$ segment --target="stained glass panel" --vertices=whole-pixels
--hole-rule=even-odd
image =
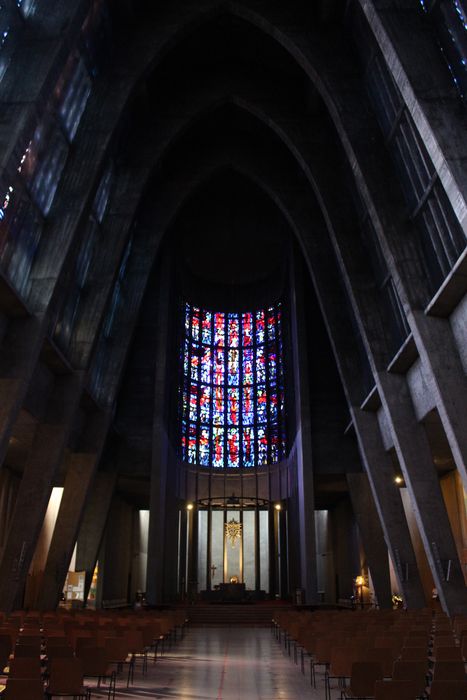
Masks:
[[[239,432],[238,428],[228,428],[228,442],[227,446],[228,464],[229,467],[239,467]]]
[[[180,442],[180,455],[183,460],[207,467],[224,468],[252,467],[276,462],[284,458],[286,449],[281,317],[281,305],[253,312],[236,313],[212,312],[188,305],[184,306],[183,337],[181,348],[181,380],[179,395],[181,437]]]

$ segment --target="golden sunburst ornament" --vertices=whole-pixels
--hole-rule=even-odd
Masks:
[[[233,549],[236,545],[236,541],[240,539],[242,534],[242,524],[234,519],[233,518],[225,524],[225,534],[226,538],[231,541],[230,542]]]

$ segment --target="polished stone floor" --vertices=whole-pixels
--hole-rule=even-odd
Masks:
[[[154,664],[150,663],[147,676],[143,677],[139,668],[135,673],[134,683],[127,691],[122,681],[118,683],[117,698],[149,698],[197,700],[296,700],[324,698],[324,684],[319,680],[320,691],[314,690],[310,687],[309,676],[302,675],[299,668],[284,651],[267,628],[226,627],[189,628],[184,639],[172,647]]]

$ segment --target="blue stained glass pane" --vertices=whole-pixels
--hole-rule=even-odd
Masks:
[[[270,308],[268,311],[267,321],[268,333],[268,340],[270,341],[274,341],[276,336],[276,328],[274,315],[274,311]]]
[[[279,442],[277,426],[270,427],[269,435],[269,439],[271,456],[271,460],[275,462],[279,460]]]
[[[203,423],[208,423],[210,418],[211,391],[211,388],[207,386],[202,386],[200,392],[200,421]]]
[[[236,426],[239,422],[239,388],[228,388],[228,424]]]
[[[187,449],[188,441],[187,430],[187,426],[186,421],[182,421],[181,428],[181,454],[182,460],[186,460],[187,458]]]
[[[257,441],[258,459],[258,463],[261,465],[267,464],[267,453],[268,443],[266,433],[266,429],[263,427],[258,427],[257,432]]]
[[[265,316],[264,311],[257,311],[256,314],[256,340],[257,344],[263,344],[265,340]]]
[[[214,316],[214,327],[215,335],[214,342],[216,347],[225,346],[225,315],[222,313],[215,313]]]
[[[265,423],[267,420],[267,396],[265,387],[257,387],[257,421],[260,423]]]
[[[185,341],[184,348],[184,360],[183,365],[184,371],[184,375],[187,376],[189,371],[189,345],[187,341]]]
[[[251,386],[243,386],[243,405],[242,409],[243,419],[243,425],[253,425],[254,421],[254,388]]]
[[[232,348],[237,348],[239,345],[239,319],[237,314],[228,314],[228,346]]]
[[[244,348],[252,346],[253,342],[253,313],[246,313],[242,315],[242,343]]]
[[[189,403],[188,396],[188,391],[186,387],[185,387],[182,393],[182,415],[185,419],[188,415],[188,407]]]
[[[196,421],[198,416],[198,409],[197,402],[198,394],[197,387],[192,385],[190,391],[190,420]]]
[[[191,379],[194,381],[198,381],[199,377],[200,355],[200,347],[197,345],[192,345],[191,368]]]
[[[236,349],[230,349],[228,352],[228,385],[239,385],[239,351]]]
[[[245,349],[243,352],[243,385],[249,384],[247,385],[253,384],[253,349]]]
[[[222,387],[215,387],[214,394],[213,417],[213,423],[216,425],[223,425],[225,420],[224,409],[224,391]]]
[[[243,466],[248,467],[254,466],[255,455],[254,452],[254,446],[255,442],[254,437],[254,427],[245,427],[243,430],[242,450],[243,454]]]
[[[268,355],[269,369],[269,376],[270,380],[275,380],[276,378],[277,371],[276,360],[276,355],[275,351],[270,351]]]
[[[264,383],[266,380],[266,367],[265,352],[264,347],[258,347],[256,351],[256,379],[257,383]]]
[[[210,344],[212,336],[212,316],[211,312],[204,311],[202,317],[202,342],[205,344]]]
[[[207,383],[211,383],[212,365],[212,351],[211,347],[203,347],[202,351],[201,366],[201,381]]]
[[[193,314],[192,321],[192,335],[193,341],[197,342],[199,341],[200,327],[200,319],[199,314],[195,315],[196,314]]]
[[[214,378],[214,383],[217,385],[224,385],[224,364],[225,366],[224,349],[214,349],[214,364],[213,368]]]
[[[209,430],[204,428],[200,430],[199,449],[199,460],[201,465],[205,466],[209,466],[210,457],[209,444]]]
[[[269,419],[270,417],[270,421],[277,421],[278,413],[278,399],[276,391],[271,391],[269,399],[270,414]]]
[[[228,428],[227,447],[227,462],[229,467],[239,467],[239,432],[238,428]]]
[[[213,429],[213,455],[212,462],[214,467],[224,467],[224,428],[215,426]]]
[[[190,423],[189,428],[188,439],[187,454],[187,458],[188,462],[192,463],[196,463],[196,450],[197,436],[196,425]]]

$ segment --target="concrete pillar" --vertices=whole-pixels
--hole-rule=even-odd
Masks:
[[[47,508],[55,474],[60,465],[71,431],[75,414],[81,394],[81,374],[56,376],[54,386],[48,400],[43,421],[37,426],[31,450],[26,463],[12,519],[7,543],[2,555],[0,566],[3,573],[0,583],[0,609],[8,611],[21,603],[22,592],[44,516]]]
[[[158,314],[157,319],[156,374],[155,378],[152,456],[150,491],[150,510],[147,575],[147,584],[146,589],[148,603],[153,605],[162,603],[164,595],[164,563],[166,535],[167,473],[169,454],[169,443],[167,431],[167,405],[166,396],[168,339],[169,335],[169,263],[159,267],[160,275]],[[172,535],[176,537],[176,532]]]
[[[60,597],[75,544],[83,512],[93,479],[99,462],[110,422],[110,414],[104,411],[96,413],[92,412],[87,415],[87,420],[83,422],[82,435],[78,445],[83,451],[78,451],[70,454],[67,459],[64,489],[45,568],[37,605],[41,610],[55,609]]]
[[[402,472],[405,480],[430,566],[443,608],[450,616],[467,613],[467,593],[455,543],[430,448],[423,426],[418,423],[413,408],[407,384],[404,377],[383,372],[377,375],[378,388],[383,406],[385,410]]]
[[[411,315],[411,325],[419,354],[431,380],[430,389],[435,399],[439,415],[453,456],[467,492],[467,378],[463,369],[450,324],[448,319],[429,317],[422,311],[413,311]]]
[[[361,457],[366,469],[386,542],[405,603],[410,608],[425,608],[425,598],[401,498],[399,489],[394,485],[394,467],[390,456],[384,449],[379,428],[375,414],[365,412],[357,408],[352,408],[352,418],[359,445]]]
[[[37,603],[38,610],[52,610],[56,608],[62,591],[75,543],[80,521],[96,466],[97,454],[72,453],[69,458],[63,494],[42,580]]]
[[[111,502],[113,497],[116,481],[116,473],[98,472],[94,479],[89,499],[86,505],[77,540],[76,570],[86,572],[85,585],[85,600],[87,599],[95,566],[97,561],[99,549],[101,544]]]
[[[34,317],[10,319],[0,352],[0,464],[3,463],[8,447],[8,442],[15,422],[29,387],[30,379],[38,360],[44,337],[44,323],[42,318]]]
[[[361,473],[350,473],[346,474],[349,492],[360,535],[370,570],[378,602],[380,608],[392,608],[392,594],[391,590],[388,552],[383,532],[374,501],[367,475],[362,471]]]
[[[296,426],[296,457],[298,512],[293,516],[298,518],[299,524],[300,568],[300,587],[304,589],[306,604],[318,603],[317,584],[316,553],[314,506],[313,462],[312,457],[312,429],[310,411],[309,383],[307,357],[307,345],[303,312],[303,290],[298,265],[291,265],[291,321],[292,345],[294,374],[293,379],[294,387]]]

